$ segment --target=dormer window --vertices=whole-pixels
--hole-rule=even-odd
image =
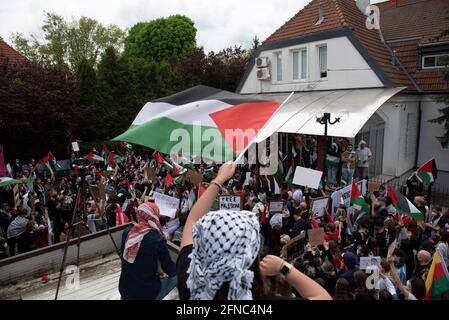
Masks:
[[[422,69],[443,68],[448,66],[449,58],[449,54],[437,54],[433,55],[426,55],[422,57]]]

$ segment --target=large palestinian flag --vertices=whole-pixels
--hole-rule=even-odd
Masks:
[[[9,177],[0,177],[0,187],[5,187],[13,184],[17,184],[22,183],[22,181],[18,179],[14,179]]]
[[[434,159],[431,159],[424,164],[417,170],[419,175],[425,184],[428,184],[434,182],[437,177],[437,170],[436,163]]]
[[[424,214],[409,200],[403,195],[395,190],[395,189],[388,185],[387,188],[387,195],[391,200],[392,204],[396,209],[417,220],[423,220],[424,218]]]
[[[281,104],[278,102],[258,100],[253,98],[205,86],[197,86],[176,94],[147,103],[138,114],[129,129],[113,140],[142,145],[159,151],[166,154],[182,154],[188,156],[200,156],[220,162],[230,160],[241,152],[258,131],[262,128]],[[249,129],[254,129],[253,134],[241,140],[242,133]],[[225,134],[227,130],[231,130],[231,134]],[[180,151],[180,141],[184,142]],[[240,143],[236,143],[238,139]]]

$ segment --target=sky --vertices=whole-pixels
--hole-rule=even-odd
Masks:
[[[311,0],[17,0],[11,1],[3,0],[0,6],[0,35],[6,42],[11,43],[10,38],[12,33],[19,32],[27,36],[31,34],[41,36],[40,28],[44,18],[44,11],[57,13],[68,19],[84,16],[96,19],[104,24],[115,24],[123,28],[128,28],[138,22],[150,20],[175,14],[184,14],[193,20],[197,29],[197,45],[204,47],[206,51],[212,50],[216,51],[234,45],[240,45],[246,48],[250,47],[252,40],[256,34],[261,42],[306,5]]]

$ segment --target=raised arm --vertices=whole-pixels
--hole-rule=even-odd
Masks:
[[[313,300],[332,300],[332,299],[328,292],[316,282],[312,279],[299,271],[294,267],[278,257],[273,255],[267,255],[260,263],[261,273],[266,276],[272,276],[280,274],[281,269],[285,266],[291,269],[285,274],[285,278],[291,286],[292,285],[296,289],[303,298]]]
[[[189,214],[186,222],[184,227],[183,234],[180,247],[184,247],[193,243],[192,234],[192,228],[195,223],[210,210],[210,208],[224,183],[228,180],[234,175],[235,169],[235,164],[232,162],[227,162],[221,166],[218,173],[216,178],[211,182],[206,190],[203,194],[194,205]]]
[[[390,273],[397,288],[400,289],[400,290],[406,298],[407,298],[410,293],[409,289],[405,286],[402,283],[400,279],[398,274],[393,261],[391,258],[388,258],[388,262],[390,266]]]

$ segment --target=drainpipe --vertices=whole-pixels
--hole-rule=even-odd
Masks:
[[[415,171],[418,167],[418,159],[419,155],[420,139],[421,126],[422,114],[422,107],[421,98],[418,102],[418,115],[417,142],[415,152]]]

